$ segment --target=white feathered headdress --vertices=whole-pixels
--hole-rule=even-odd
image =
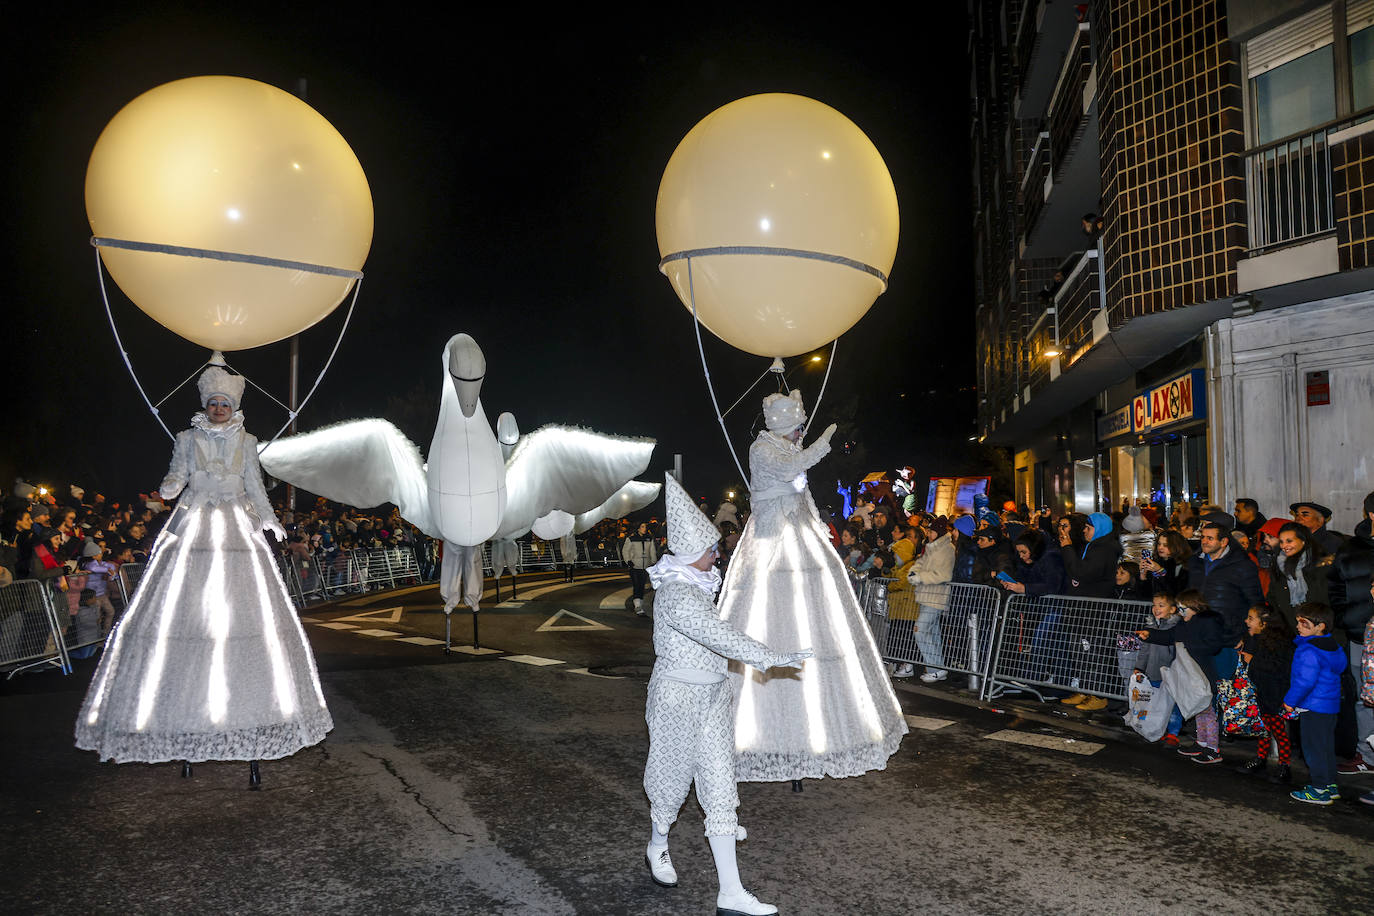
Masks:
[[[205,406],[210,398],[217,395],[227,398],[234,410],[238,411],[245,388],[245,380],[243,376],[232,374],[220,366],[211,366],[203,372],[197,382],[202,406]]]

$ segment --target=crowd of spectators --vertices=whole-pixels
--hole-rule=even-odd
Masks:
[[[1374,729],[1374,495],[1364,500],[1364,518],[1350,535],[1330,529],[1331,510],[1313,500],[1290,503],[1286,518],[1268,518],[1254,498],[1237,499],[1230,513],[1215,505],[1122,505],[1119,511],[1062,514],[1006,503],[999,512],[985,505],[953,518],[905,510],[890,496],[859,507],[848,520],[831,520],[834,546],[854,576],[889,578],[889,593],[940,582],[981,584],[1038,599],[1059,596],[1151,602],[1151,624],[1137,634],[1145,644],[1135,667],[1158,688],[1161,668],[1174,660],[1176,646],[1185,646],[1215,690],[1254,665],[1259,714],[1268,725],[1258,754],[1239,769],[1251,775],[1264,771],[1271,740],[1280,757],[1274,781],[1290,780],[1288,747],[1300,741],[1315,782],[1293,796],[1322,805],[1336,798],[1335,775],[1352,776],[1374,772],[1366,758]],[[893,602],[890,609],[889,633],[913,630],[928,683],[946,679],[938,609]],[[1216,702],[1195,717],[1195,743],[1179,745],[1179,723],[1173,721],[1161,742],[1201,764],[1221,763]],[[1039,696],[1090,713],[1109,707],[1108,699],[1084,691],[1068,695],[1050,690]],[[895,677],[912,677],[916,664],[897,664]],[[1315,764],[1328,752],[1333,757],[1329,776]],[[1374,806],[1374,791],[1359,799]]]

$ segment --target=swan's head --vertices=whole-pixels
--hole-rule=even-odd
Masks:
[[[474,339],[466,334],[457,334],[447,343],[444,360],[449,382],[453,387],[464,417],[472,417],[479,399],[482,382],[485,376],[486,366],[484,355]]]
[[[504,411],[497,419],[496,427],[497,437],[500,444],[504,458],[509,459],[519,438],[519,431],[517,423],[512,413]]]

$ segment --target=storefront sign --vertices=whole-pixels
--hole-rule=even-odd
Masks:
[[[1305,372],[1306,401],[1307,407],[1331,405],[1330,395],[1329,372],[1325,370]]]
[[[1098,419],[1097,427],[1098,439],[1104,441],[1122,435],[1129,434],[1132,430],[1132,411],[1129,405],[1109,413]]]
[[[1195,369],[1187,374],[1148,390],[1135,398],[1131,409],[1132,431],[1137,434],[1163,427],[1206,418],[1205,374],[1203,369]]]

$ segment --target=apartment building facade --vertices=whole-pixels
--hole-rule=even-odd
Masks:
[[[1362,457],[1374,440],[1374,11],[1374,0],[1192,0],[1188,2],[1016,0],[971,0],[969,41],[980,435],[1013,452],[1017,501],[1085,512],[1145,499],[1167,504],[1257,498],[1270,514],[1286,514],[1286,498],[1316,498],[1337,509],[1336,524],[1350,530],[1374,481],[1374,467]]]

